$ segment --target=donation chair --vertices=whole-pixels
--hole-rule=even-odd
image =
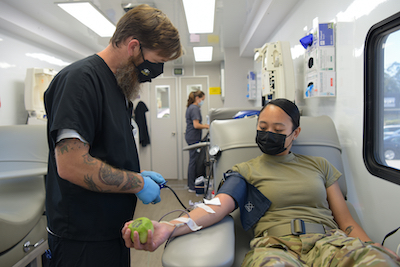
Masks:
[[[42,256],[48,247],[47,243],[46,218],[44,214],[45,208],[45,177],[47,170],[48,148],[46,134],[46,125],[14,125],[10,126],[0,126],[0,266],[41,266],[42,262]]]
[[[208,115],[209,119],[209,123],[211,123],[215,120],[221,120],[239,118],[250,116],[258,115],[261,108],[259,107],[236,107],[232,108],[213,108],[209,110]],[[183,150],[184,151],[195,149],[204,149],[206,152],[205,161],[204,165],[206,166],[205,169],[206,183],[204,192],[206,200],[211,198],[211,193],[209,190],[210,188],[214,189],[214,186],[209,187],[209,183],[213,181],[213,173],[212,173],[214,158],[209,156],[209,150],[210,142],[202,140],[201,142],[184,147]]]
[[[162,261],[164,267],[177,266],[197,266],[201,267],[212,266],[240,266],[246,254],[250,249],[249,244],[254,235],[252,229],[246,231],[241,227],[239,208],[218,223],[210,227],[176,238],[165,248]],[[223,173],[230,169],[237,163],[247,161],[262,154],[255,141],[257,121],[257,117],[246,117],[248,118],[225,120],[214,120],[210,127],[210,150],[215,146],[219,147],[220,152],[214,164],[214,188],[218,188],[219,183],[223,177]],[[339,181],[342,192],[346,198],[347,192],[341,153],[341,149],[334,123],[328,116],[310,117],[302,116],[300,120],[301,133],[293,143],[291,151],[300,154],[324,157],[330,162],[343,174]],[[352,206],[348,204],[353,217],[359,222],[358,218]]]

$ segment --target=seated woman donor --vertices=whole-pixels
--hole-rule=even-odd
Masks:
[[[268,103],[261,111],[258,119],[256,141],[263,154],[255,159],[235,165],[231,170],[247,181],[247,188],[254,187],[271,201],[268,211],[262,213],[259,220],[255,224],[255,237],[251,242],[251,248],[241,266],[399,266],[400,260],[394,252],[372,241],[351,216],[337,181],[342,174],[324,158],[300,155],[290,152],[293,141],[298,137],[301,131],[299,110],[295,104],[285,99],[276,99]],[[171,233],[175,236],[191,233],[193,227],[191,223],[178,227],[182,222],[176,219],[166,223],[160,223],[153,221],[155,232],[149,231],[147,243],[141,245],[137,232],[134,232],[134,243],[130,238],[131,233],[127,226],[130,222],[126,223],[122,231],[126,246],[141,250],[153,251],[170,237]],[[216,196],[220,201],[221,205],[207,205],[216,213],[210,213],[199,207],[189,213],[190,219],[200,226],[207,227],[219,221],[243,203],[240,195],[246,194],[245,190],[238,194],[224,188],[232,178],[228,177]],[[291,220],[299,217],[304,221],[305,231],[300,233],[292,233]]]

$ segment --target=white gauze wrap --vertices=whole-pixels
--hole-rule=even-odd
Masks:
[[[173,220],[175,221],[179,221],[184,223],[187,224],[189,228],[193,231],[197,231],[201,229],[202,227],[203,226],[199,226],[190,218],[183,217],[179,217],[179,218]]]
[[[210,200],[204,199],[204,203],[200,203],[195,205],[195,208],[199,207],[200,208],[204,209],[206,212],[211,213],[215,213],[215,211],[210,207],[206,205],[216,205],[220,206],[221,204],[219,199],[218,197]]]

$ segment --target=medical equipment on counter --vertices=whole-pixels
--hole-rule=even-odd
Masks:
[[[46,123],[46,116],[44,104],[44,93],[52,80],[57,73],[55,70],[47,68],[28,68],[26,73],[25,84],[24,100],[25,104],[25,108],[28,112],[28,120],[27,124],[41,124]]]
[[[278,41],[274,43],[266,43],[260,48],[255,49],[254,61],[262,61],[261,77],[262,89],[262,96],[269,99],[285,98],[294,101],[295,97],[295,81],[293,63],[289,42],[283,41]]]
[[[335,45],[335,23],[319,23],[316,27],[310,30],[309,34],[302,38],[300,41],[305,48],[306,49],[304,63],[304,76],[305,81],[304,90],[304,98],[319,97],[329,97],[336,96],[336,90]]]

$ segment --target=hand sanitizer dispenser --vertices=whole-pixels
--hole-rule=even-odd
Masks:
[[[44,93],[47,88],[54,77],[57,73],[55,70],[46,68],[28,68],[27,71],[25,81],[25,93],[24,95],[25,107],[28,112],[28,124],[35,124],[46,123],[46,117],[44,103]]]

